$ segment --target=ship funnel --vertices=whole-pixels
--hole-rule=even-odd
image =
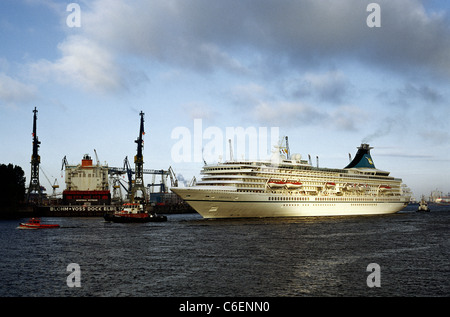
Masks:
[[[374,149],[367,144],[363,143],[359,148],[358,146],[358,150],[353,160],[344,168],[375,168],[372,158],[370,154],[370,149]]]

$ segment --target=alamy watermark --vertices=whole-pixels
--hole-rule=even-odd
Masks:
[[[173,140],[177,140],[171,149],[171,157],[174,162],[206,162],[226,160],[257,159],[263,160],[269,157],[274,146],[279,143],[279,127],[227,127],[223,129],[216,126],[209,126],[204,129],[202,119],[194,119],[193,128],[183,127],[177,127],[172,130],[171,137]]]
[[[68,12],[72,12],[67,16],[66,21],[66,25],[71,28],[76,27],[81,27],[81,9],[79,4],[77,3],[71,3],[67,5],[66,10]]]
[[[379,4],[375,3],[369,3],[366,8],[366,12],[371,12],[368,16],[366,20],[366,22],[367,26],[371,28],[376,27],[378,28],[381,27],[381,8]]]
[[[76,263],[71,263],[66,267],[67,272],[71,272],[68,276],[66,280],[66,282],[67,286],[72,288],[75,287],[81,287],[81,272],[80,265]]]
[[[368,276],[366,280],[367,286],[371,288],[376,287],[381,287],[381,269],[379,264],[375,263],[371,263],[367,266],[366,270],[367,272],[371,272]]]
[[[66,10],[67,12],[71,12],[67,17],[66,22],[67,26],[71,28],[76,27],[81,27],[81,6],[77,3],[71,3],[67,5]],[[367,26],[371,28],[376,27],[381,27],[381,6],[377,3],[369,3],[366,8],[366,12],[372,12],[368,16],[366,20]]]
[[[377,288],[381,287],[381,269],[379,264],[375,263],[371,263],[367,265],[366,271],[371,273],[367,276],[366,283],[369,288],[377,287]],[[71,288],[76,287],[81,287],[81,269],[79,264],[75,263],[71,263],[66,268],[67,272],[70,272],[66,280],[67,286]]]

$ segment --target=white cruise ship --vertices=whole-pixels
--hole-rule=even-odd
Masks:
[[[323,168],[315,167],[298,154],[282,156],[278,150],[269,161],[231,161],[204,166],[201,172],[202,180],[190,187],[179,187],[171,189],[205,218],[273,217],[322,216],[363,215],[396,213],[406,207],[410,200],[410,192],[400,179],[389,176],[390,173],[376,168],[370,154],[371,147],[367,144],[361,144],[354,159],[344,169]]]

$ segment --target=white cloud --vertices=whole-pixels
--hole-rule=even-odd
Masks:
[[[411,83],[407,83],[404,87],[398,90],[399,99],[408,99],[406,100],[415,99],[434,104],[440,103],[444,100],[444,96],[438,90],[434,88],[424,84],[420,86]]]
[[[257,4],[252,1],[233,0],[212,2],[208,0],[112,1],[98,0],[84,3],[82,7],[82,25],[77,36],[70,36],[58,46],[62,57],[55,61],[41,61],[33,65],[36,69],[55,75],[62,82],[76,84],[88,90],[101,91],[114,91],[126,88],[137,78],[145,80],[145,70],[135,71],[127,59],[140,59],[164,64],[176,69],[184,69],[205,73],[225,70],[231,74],[254,75],[282,78],[288,73],[302,74],[305,85],[311,85],[321,101],[341,103],[348,89],[348,83],[344,75],[339,71],[317,74],[317,66],[328,66],[347,61],[397,72],[401,77],[405,71],[412,72],[438,74],[450,78],[450,31],[445,14],[427,13],[419,0],[380,1],[382,23],[381,28],[370,28],[366,26],[367,2],[358,0],[334,1],[318,1],[314,0],[292,1],[260,0]],[[297,87],[297,93],[303,93],[305,86]]]
[[[320,127],[333,129],[341,131],[354,131],[361,127],[359,125],[367,119],[367,114],[357,107],[347,105],[329,109],[322,107],[316,107],[306,103],[300,102],[278,102],[270,103],[262,102],[252,109],[252,115],[263,124],[276,125],[286,127],[297,127],[314,126],[320,129]]]
[[[124,83],[120,76],[120,70],[113,55],[93,41],[85,37],[77,36],[73,36],[68,38],[57,46],[61,53],[62,57],[54,62],[46,60],[42,60],[30,65],[31,72],[33,76],[38,76],[44,79],[56,78],[58,82],[78,87],[91,91],[99,92],[112,91],[124,88]]]
[[[191,69],[196,71],[207,72],[223,68],[235,72],[246,72],[246,67],[218,42],[203,39],[202,30],[197,28],[198,24],[203,22],[192,20],[206,17],[205,9],[209,4],[196,1],[114,1],[98,0],[92,6],[90,11],[83,15],[83,30],[84,36],[88,37],[120,54],[124,54],[146,59],[154,60],[174,66]],[[192,8],[199,6],[199,11],[194,12]],[[211,28],[212,24],[206,27]]]
[[[278,102],[270,103],[262,102],[253,108],[253,115],[264,124],[268,124],[269,123],[273,125],[284,126],[294,126],[304,124],[317,124],[329,117],[328,113],[318,108],[299,102]]]
[[[184,1],[150,1],[139,0],[131,2],[99,0],[92,5],[92,9],[83,15],[83,31],[86,36],[118,51],[158,61],[179,67],[184,67],[200,71],[223,69],[230,71],[240,71],[250,69],[254,60],[246,58],[250,54],[258,55],[262,62],[257,66],[268,68],[275,65],[280,69],[296,67],[308,68],[338,60],[356,61],[371,66],[381,66],[388,69],[402,72],[406,70],[421,71],[425,70],[450,76],[450,32],[445,15],[428,13],[418,0],[379,1],[382,21],[381,28],[369,28],[366,24],[368,2],[358,0],[336,1],[318,1],[314,0],[292,1],[261,0],[257,3],[250,1],[233,0],[223,1],[196,0]]]
[[[267,98],[270,98],[267,89],[263,86],[254,82],[243,85],[238,85],[232,88],[230,94],[231,100],[237,105],[246,107],[255,105],[259,104],[263,100],[267,100]]]
[[[447,129],[446,131],[434,129],[435,128],[431,127],[422,131],[419,131],[419,135],[425,140],[431,144],[435,146],[442,146],[443,144],[447,145],[450,137],[450,134]]]
[[[297,78],[286,79],[282,88],[286,96],[298,98],[305,97],[314,97],[319,102],[326,102],[334,104],[341,104],[346,96],[350,87],[350,83],[341,71],[332,70],[324,73],[320,72],[316,73],[308,72]]]
[[[216,110],[212,107],[208,105],[202,103],[192,102],[182,106],[183,111],[187,113],[188,115],[192,120],[201,118],[202,119],[207,119],[213,121],[217,118],[218,114]]]
[[[0,73],[0,104],[4,103],[3,104],[8,107],[15,107],[20,104],[27,103],[32,101],[36,98],[37,94],[37,90],[35,86],[23,83],[3,73]]]

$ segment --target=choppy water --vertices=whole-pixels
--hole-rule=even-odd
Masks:
[[[170,215],[167,223],[127,224],[106,223],[102,218],[42,218],[44,222],[61,224],[61,229],[35,230],[16,230],[19,221],[0,220],[0,296],[197,296],[265,296],[450,296],[450,241],[450,212],[447,207],[427,213],[407,211],[391,215],[379,216],[222,220],[204,220],[198,214]],[[380,287],[367,287],[367,267],[371,262],[380,265]],[[71,273],[66,270],[70,262],[80,265],[80,287],[68,287],[67,278]]]

